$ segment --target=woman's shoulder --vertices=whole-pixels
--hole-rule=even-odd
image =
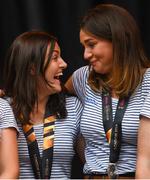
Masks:
[[[9,102],[8,100],[4,98],[0,98],[0,105],[1,109],[3,107],[10,107]]]
[[[75,111],[73,112],[78,112],[82,110],[83,106],[81,101],[78,97],[74,96],[69,96],[67,97],[66,98],[66,106],[67,110],[72,112]]]
[[[70,121],[72,118],[72,123],[77,127],[79,126],[80,118],[83,108],[83,106],[80,100],[75,96],[70,96],[66,98],[66,103],[67,115],[67,119]]]
[[[150,67],[145,70],[145,74],[149,73],[150,75]]]
[[[16,129],[17,131],[18,132],[19,132],[15,117],[14,116],[13,112],[8,100],[6,99],[0,98],[0,128],[7,128],[12,127]]]
[[[147,68],[145,71],[143,78],[144,80],[148,80],[149,79],[150,81],[150,68]]]
[[[72,78],[74,85],[75,83],[77,88],[81,87],[82,88],[85,84],[87,81],[89,74],[89,66],[87,65],[85,66],[84,66],[78,69],[74,72],[72,77],[74,78]]]
[[[143,79],[141,83],[142,89],[149,90],[150,90],[150,68],[147,68],[145,71],[144,76],[143,74]]]
[[[75,107],[75,104],[81,104],[81,102],[77,96],[70,95],[69,97],[67,94],[66,99],[66,104],[67,106],[71,106]]]
[[[83,66],[79,68],[76,70],[75,70],[74,74],[79,73],[88,73],[89,71],[89,66],[87,65],[85,66]]]

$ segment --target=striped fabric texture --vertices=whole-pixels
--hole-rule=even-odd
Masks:
[[[73,81],[74,87],[78,97],[82,102],[84,107],[81,119],[81,131],[85,137],[86,143],[86,147],[85,152],[86,162],[84,166],[84,173],[88,174],[93,173],[101,173],[105,174],[106,172],[109,160],[109,145],[107,141],[103,126],[102,115],[102,101],[101,94],[93,91],[89,86],[87,82],[88,74],[89,76],[89,71],[88,66],[84,66],[73,73]],[[140,114],[144,115],[150,118],[150,69],[147,70],[144,76],[143,81],[137,88],[134,94],[130,98],[122,123],[122,140],[120,156],[119,160],[117,164],[118,173],[123,174],[129,172],[134,172],[136,164],[137,144],[137,134],[139,125],[140,117],[139,119]],[[112,98],[113,119],[115,114],[118,101],[118,99]]]
[[[18,130],[15,118],[14,119],[14,115],[10,106],[7,100],[0,98],[0,129],[6,128],[13,127],[17,130]]]
[[[55,126],[54,139],[53,160],[52,166],[51,179],[69,179],[70,177],[72,159],[75,153],[74,150],[74,143],[77,135],[79,131],[79,128],[80,118],[82,110],[82,105],[79,100],[75,97],[68,97],[66,99],[68,115],[66,119],[56,119]],[[20,133],[18,140],[19,157],[20,165],[20,179],[34,179],[34,177],[30,161],[26,140],[20,124],[18,124]],[[33,125],[36,136],[36,140],[37,138],[40,154],[40,156],[42,156],[43,144],[43,124]]]

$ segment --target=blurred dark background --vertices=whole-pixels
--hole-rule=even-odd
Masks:
[[[20,34],[26,31],[34,29],[38,29],[46,31],[51,33],[58,37],[62,52],[62,56],[64,60],[68,63],[68,69],[64,73],[63,81],[65,82],[67,78],[71,75],[74,70],[81,66],[85,64],[83,59],[83,55],[81,46],[79,42],[79,25],[80,19],[86,12],[90,8],[100,3],[111,3],[119,5],[125,8],[133,15],[139,26],[145,50],[148,57],[150,57],[150,34],[149,36],[150,28],[150,19],[149,21],[150,13],[150,1],[138,0],[1,0],[0,5],[0,21],[1,25],[0,32],[0,89],[3,85],[2,78],[2,73],[3,69],[4,59],[7,49],[15,38]],[[82,165],[78,163],[78,159],[76,156],[73,165],[73,171],[72,178],[79,178],[82,174],[80,170]]]
[[[149,19],[150,15],[150,1],[136,0],[1,0],[0,7],[0,20],[1,24],[0,33],[0,87],[2,87],[2,75],[5,53],[6,55],[6,51],[16,36],[26,31],[34,29],[38,29],[53,33],[54,35],[58,37],[62,52],[62,56],[64,60],[68,63],[68,69],[64,73],[63,81],[65,81],[72,73],[75,69],[85,64],[83,59],[83,55],[81,46],[79,42],[79,25],[80,19],[86,12],[90,8],[100,3],[111,3],[119,5],[127,9],[135,18],[140,28],[141,34],[143,41],[146,53],[150,58],[150,38],[149,34],[150,30],[150,23]]]

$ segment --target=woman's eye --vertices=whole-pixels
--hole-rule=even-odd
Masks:
[[[57,55],[53,55],[51,59],[53,60],[57,60],[58,58],[58,56]]]
[[[91,48],[92,48],[96,45],[93,43],[89,43],[87,46]]]

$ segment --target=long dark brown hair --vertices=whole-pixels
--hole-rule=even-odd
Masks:
[[[113,46],[113,69],[111,73],[111,77],[107,78],[103,75],[96,73],[93,69],[90,73],[88,81],[91,88],[97,91],[101,90],[103,86],[106,89],[112,88],[119,97],[123,97],[133,93],[142,80],[144,72],[146,68],[150,67],[150,63],[145,54],[143,48],[142,43],[140,37],[140,33],[136,23],[133,17],[124,9],[118,6],[110,4],[101,4],[90,10],[87,14],[82,20],[80,28],[85,32],[89,32],[97,38],[102,38],[111,42]]]
[[[55,37],[45,32],[37,31],[32,31],[30,32],[26,32],[17,37],[12,44],[9,49],[6,57],[4,69],[4,84],[5,94],[12,99],[12,105],[14,113],[17,119],[21,118],[23,123],[29,123],[29,116],[32,111],[34,106],[37,102],[38,96],[37,88],[39,75],[42,75],[46,82],[45,76],[45,72],[50,61],[54,46],[57,40]],[[47,106],[51,112],[55,115],[59,114],[60,118],[66,117],[65,98],[63,92],[49,96],[49,98]],[[50,54],[46,64],[44,64],[45,57],[47,49],[47,47],[49,44],[51,45],[50,50]],[[32,75],[31,70],[34,66],[34,75]]]

